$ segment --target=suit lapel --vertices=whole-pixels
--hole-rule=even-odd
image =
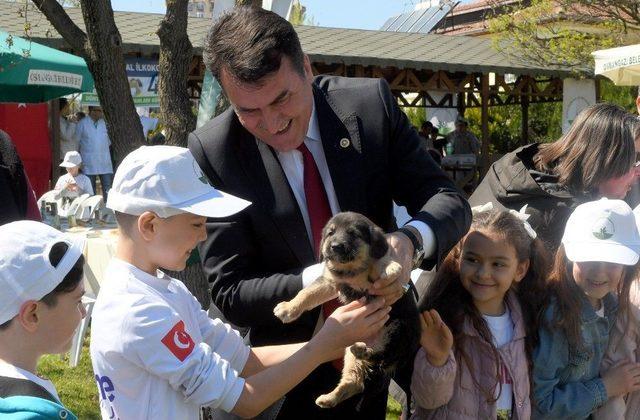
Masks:
[[[253,206],[260,206],[261,210],[269,214],[288,245],[299,260],[301,264],[305,265],[312,261],[316,261],[297,202],[292,192],[287,179],[273,150],[266,144],[257,140],[243,128],[237,151],[243,168],[252,184],[252,188],[258,200]]]
[[[364,213],[366,209],[362,147],[357,117],[353,114],[342,114],[340,110],[330,102],[330,98],[314,84],[314,97],[320,133],[328,167],[341,211],[352,211]]]

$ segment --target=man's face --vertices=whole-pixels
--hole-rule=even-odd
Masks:
[[[103,112],[101,108],[93,108],[90,112],[89,114],[91,118],[95,121],[97,121],[102,118],[103,114]]]
[[[224,69],[221,71],[220,82],[242,125],[252,134],[265,143],[282,152],[295,149],[304,141],[308,128],[313,105],[312,73],[308,57],[304,56],[304,76],[300,75],[294,68],[287,57],[283,57],[278,71],[264,77],[259,85],[243,83],[236,79]]]

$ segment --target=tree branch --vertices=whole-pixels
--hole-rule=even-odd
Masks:
[[[85,56],[88,56],[87,39],[87,35],[73,22],[64,9],[56,0],[32,0],[32,2],[48,20],[54,27],[59,34],[71,45],[73,49],[81,53]]]

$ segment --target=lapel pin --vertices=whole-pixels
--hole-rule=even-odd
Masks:
[[[350,140],[347,138],[342,138],[340,141],[340,146],[343,148],[348,148],[350,145]]]

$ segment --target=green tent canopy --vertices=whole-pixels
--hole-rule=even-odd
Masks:
[[[0,102],[38,103],[73,93],[93,91],[94,85],[93,79],[83,58],[70,54],[15,36],[8,42],[9,34],[0,30]]]

